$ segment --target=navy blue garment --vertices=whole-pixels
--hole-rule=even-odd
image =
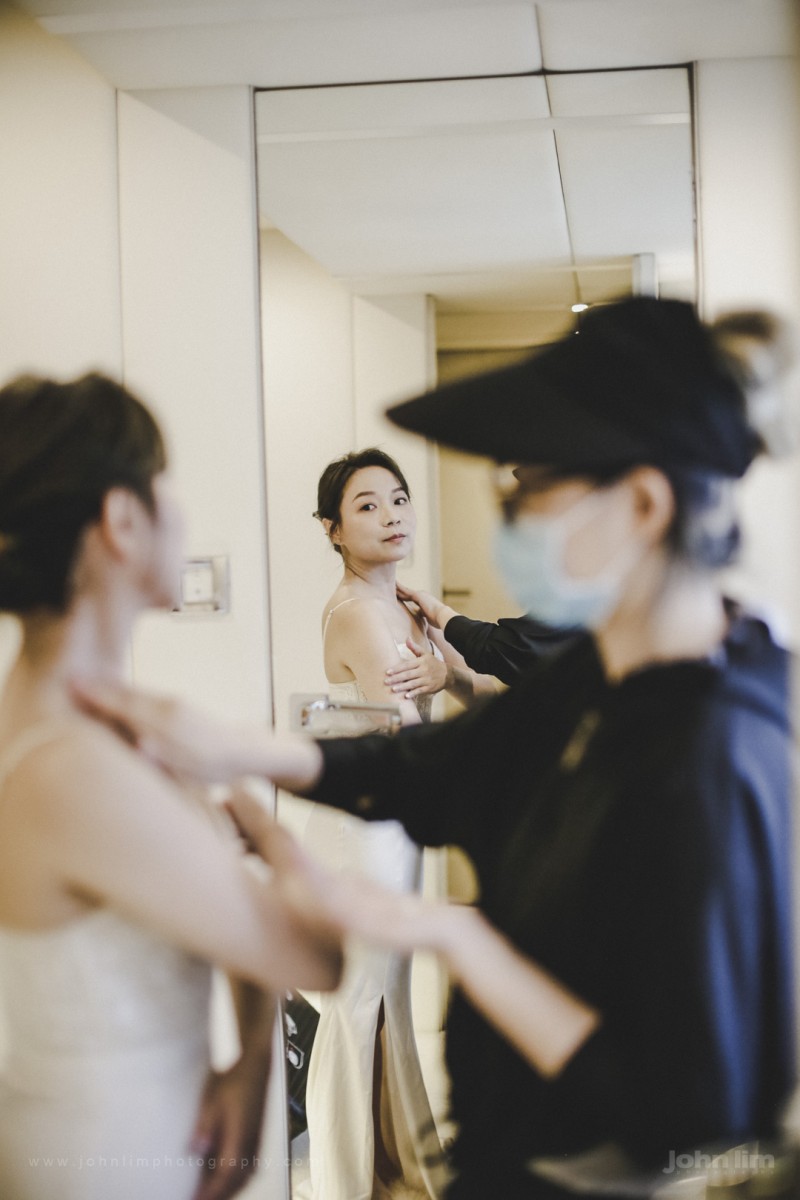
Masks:
[[[537,662],[542,655],[553,652],[578,636],[576,629],[561,629],[549,626],[527,615],[514,618],[504,618],[495,623],[479,621],[458,614],[448,621],[444,630],[444,637],[464,658],[468,666],[477,672],[492,675],[509,685],[514,683]]]
[[[419,844],[462,846],[476,864],[483,911],[518,947],[602,1013],[602,1024],[555,1080],[546,1081],[456,992],[448,1019],[447,1060],[452,1079],[452,1109],[461,1131],[453,1154],[460,1177],[453,1196],[499,1195],[498,1180],[508,1180],[507,1194],[526,1196],[524,1162],[532,1156],[575,1153],[613,1139],[645,1168],[699,1144],[771,1135],[794,1078],[790,940],[790,742],[787,654],[773,642],[763,622],[735,613],[724,645],[713,659],[649,666],[612,685],[605,680],[592,638],[580,637],[544,659],[519,685],[482,708],[439,726],[409,729],[394,739],[374,737],[320,743],[326,769],[313,798],[372,819],[398,818]]]

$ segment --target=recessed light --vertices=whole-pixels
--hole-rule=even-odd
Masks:
[[[584,311],[588,309],[589,305],[585,303],[576,303],[571,306],[571,311],[574,313],[579,313]]]

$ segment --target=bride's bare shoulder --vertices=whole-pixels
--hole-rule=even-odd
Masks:
[[[365,614],[380,613],[380,602],[375,598],[354,591],[347,585],[341,585],[333,594],[323,609],[322,618],[323,632],[345,631],[365,618]]]
[[[0,782],[7,804],[21,803],[19,812],[25,811],[34,822],[48,821],[59,809],[68,808],[76,813],[89,810],[95,803],[114,804],[117,798],[149,784],[157,786],[158,772],[115,732],[95,720],[76,711],[63,719],[42,723],[21,731],[0,748]]]

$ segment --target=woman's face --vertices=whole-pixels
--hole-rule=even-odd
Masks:
[[[343,553],[349,560],[370,563],[388,563],[402,561],[412,549],[416,527],[416,516],[407,493],[393,473],[383,467],[370,466],[359,469],[348,480],[343,493],[338,524],[331,528],[330,535],[333,542],[341,547]]]
[[[515,521],[527,515],[546,517],[564,516],[567,533],[565,541],[563,567],[570,578],[577,580],[593,578],[598,575],[628,547],[635,548],[634,529],[631,519],[630,499],[625,477],[603,488],[585,477],[558,478],[542,467],[519,467],[513,487],[503,492],[501,502],[506,518]],[[574,507],[574,517],[569,516]]]

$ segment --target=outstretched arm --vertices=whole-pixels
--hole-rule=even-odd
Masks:
[[[555,1078],[600,1024],[600,1014],[533,961],[522,954],[475,907],[425,901],[414,895],[399,895],[369,881],[351,880],[340,885],[328,899],[329,911],[339,919],[343,928],[385,948],[409,954],[418,949],[435,953],[472,1004],[515,1048],[528,1063],[545,1078]]]
[[[85,712],[108,726],[168,775],[208,783],[227,782],[245,775],[259,776],[270,780],[282,788],[303,795],[318,783],[322,770],[322,755],[316,743],[305,736],[273,734],[266,726],[226,723],[176,698],[140,691],[118,682],[97,679],[73,681],[72,696]]]
[[[233,799],[233,815],[259,853],[272,863],[284,862],[291,875],[294,900],[306,914],[320,906],[347,932],[389,949],[408,954],[419,948],[437,954],[475,1008],[511,1042],[527,1062],[545,1078],[555,1078],[600,1024],[600,1015],[530,959],[524,956],[475,908],[427,901],[414,894],[392,892],[367,879],[329,875],[280,829],[264,820],[263,812],[246,795]]]
[[[274,736],[266,727],[233,726],[205,716],[182,702],[136,692],[117,684],[83,684],[75,691],[87,709],[123,733],[161,767],[215,782],[249,774],[266,777],[281,787],[374,820],[400,819],[412,838],[425,845],[459,844],[469,852],[497,836],[498,809],[518,805],[517,793],[504,785],[515,764],[514,746],[530,744],[530,727],[541,729],[541,753],[531,748],[531,775],[549,762],[547,748],[568,733],[574,720],[572,712],[554,714],[549,691],[537,679],[535,688],[516,689],[449,722],[406,730],[394,738],[374,736],[313,741],[299,735]],[[575,707],[580,713],[588,698],[582,653],[573,664],[560,664],[561,679],[574,680]]]

